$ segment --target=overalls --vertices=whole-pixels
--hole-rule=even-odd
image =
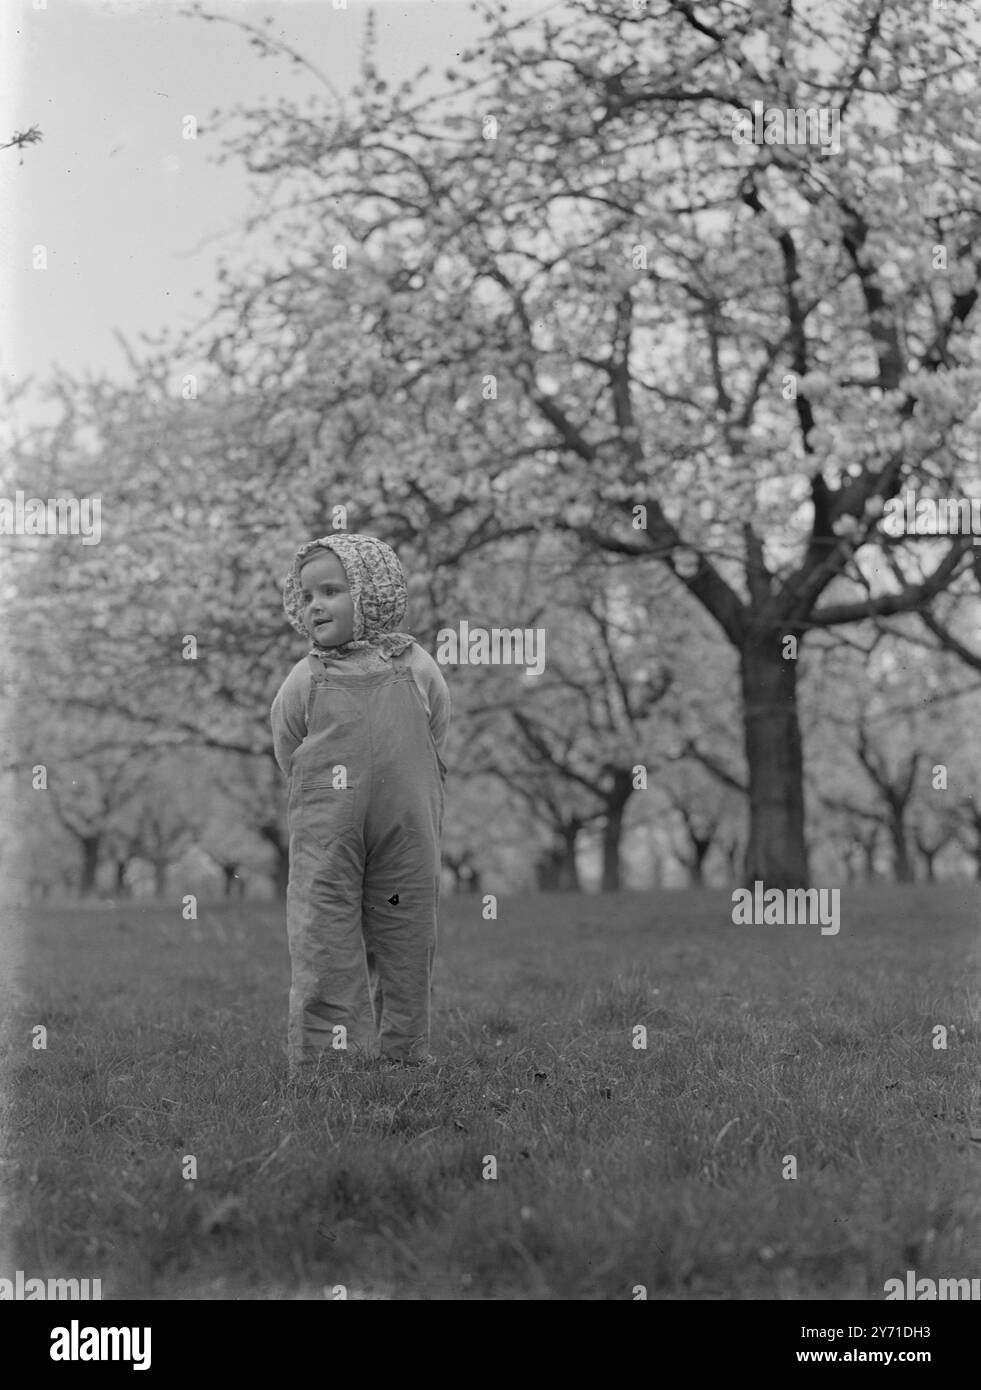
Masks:
[[[289,1020],[289,1053],[292,1066],[315,1060],[322,1050],[342,1058],[341,1039],[348,1050],[371,1049],[376,1036],[383,1056],[406,1061],[420,1060],[429,1052],[431,979],[436,945],[445,767],[437,751],[421,693],[407,666],[396,656],[379,671],[329,670],[310,657],[313,678],[306,711],[308,733],[291,760],[289,791],[290,871],[287,898],[287,924],[292,966]],[[373,957],[373,978],[369,980],[366,947]]]

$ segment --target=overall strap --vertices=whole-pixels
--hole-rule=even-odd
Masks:
[[[396,658],[383,658],[385,665],[369,670],[360,669],[342,662],[330,667],[312,654],[307,657],[311,673],[311,690],[319,686],[329,686],[344,687],[385,684],[414,678],[409,666]]]

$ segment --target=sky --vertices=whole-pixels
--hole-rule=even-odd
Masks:
[[[191,326],[206,308],[219,253],[240,244],[242,222],[250,205],[246,176],[240,164],[215,165],[219,137],[207,129],[212,110],[292,94],[301,99],[323,88],[286,59],[261,58],[233,26],[189,17],[186,4],[114,0],[3,0],[0,4],[0,142],[37,123],[43,143],[0,153],[0,370],[10,382],[45,378],[56,364],[74,373],[125,373],[125,355],[114,329],[138,348],[140,334]],[[345,0],[279,0],[275,3],[211,0],[207,9],[260,26],[271,15],[274,33],[316,63],[342,93],[355,84],[366,13],[376,12],[378,66],[386,79],[400,82],[428,63],[438,75],[483,31],[483,23],[468,0]],[[191,114],[203,130],[195,141],[182,138],[183,122]],[[551,8],[544,1],[511,7],[515,13]],[[36,247],[44,247],[46,269],[35,268]]]

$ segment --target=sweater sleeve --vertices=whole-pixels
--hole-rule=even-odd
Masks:
[[[275,696],[270,712],[274,752],[278,765],[285,774],[289,774],[292,755],[307,735],[306,717],[305,713],[311,678],[308,664],[305,658],[293,668]]]
[[[438,752],[442,755],[451,717],[451,699],[449,691],[438,664],[424,649],[416,645],[412,650],[413,674],[424,696],[429,712],[430,725]]]

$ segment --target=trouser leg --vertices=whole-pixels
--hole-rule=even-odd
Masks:
[[[363,846],[354,834],[333,841],[326,847],[316,836],[295,832],[291,844],[291,867],[287,901],[287,921],[292,969],[289,1021],[289,1055],[292,1066],[312,1061],[325,1051],[341,1056],[347,1051],[370,1048],[374,1032],[372,1006],[369,991],[362,923]]]
[[[429,847],[406,848],[387,854],[369,855],[365,881],[364,930],[369,949],[373,952],[379,979],[379,1044],[383,1057],[415,1062],[427,1055],[430,1043],[430,1009],[432,976],[437,940],[438,881],[432,872],[433,848]],[[397,894],[398,902],[389,901]]]
[[[374,954],[369,947],[366,951],[369,985],[369,990],[371,998],[375,1028],[377,1033],[381,1026],[382,1013],[384,1008],[383,989]]]

